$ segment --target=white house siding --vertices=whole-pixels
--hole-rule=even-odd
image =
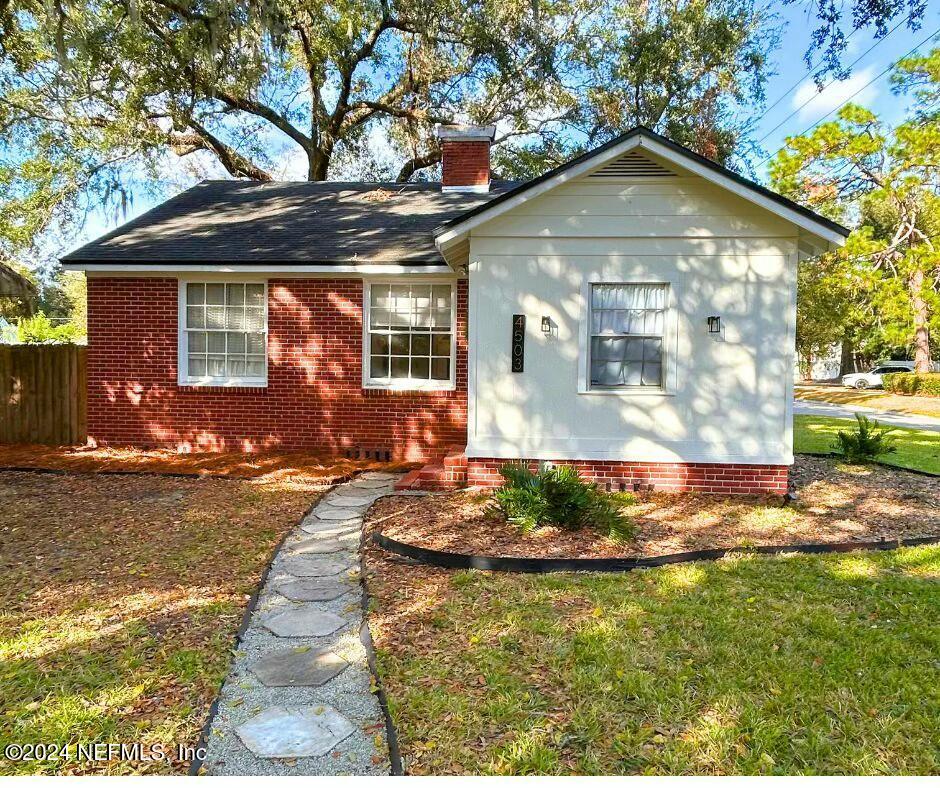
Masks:
[[[470,239],[470,327],[468,456],[666,462],[720,462],[786,464],[792,463],[791,415],[797,227],[695,176],[613,180],[586,177],[560,186],[473,230]],[[676,318],[667,358],[668,393],[579,393],[579,372],[586,364],[578,333],[586,316],[586,283],[593,282],[669,282]],[[510,373],[511,316],[527,315],[524,373]],[[720,314],[724,331],[718,338],[707,333],[706,317]],[[551,336],[541,334],[541,316],[550,316],[556,326]]]

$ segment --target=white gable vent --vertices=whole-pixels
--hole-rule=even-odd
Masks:
[[[592,173],[589,177],[617,178],[648,177],[673,177],[675,173],[635,151],[630,151],[606,164],[598,170]]]

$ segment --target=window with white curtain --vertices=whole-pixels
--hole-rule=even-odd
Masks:
[[[591,389],[664,388],[664,345],[668,299],[668,284],[592,284],[590,298],[590,340],[589,357],[590,385]]]
[[[370,386],[405,388],[450,388],[454,383],[455,296],[452,283],[390,283],[374,282],[367,284],[365,302],[367,306],[365,364],[364,382]]]
[[[234,282],[183,282],[181,295],[180,382],[193,385],[258,385],[266,382],[266,283]]]

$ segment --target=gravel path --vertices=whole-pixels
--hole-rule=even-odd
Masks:
[[[377,498],[390,494],[398,475],[371,471],[333,489],[288,537],[274,559],[264,588],[234,657],[232,669],[221,690],[218,711],[212,723],[201,773],[214,775],[387,775],[391,771],[383,713],[375,695],[364,641],[358,561],[363,514]]]

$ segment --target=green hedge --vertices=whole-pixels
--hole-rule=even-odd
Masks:
[[[940,373],[927,373],[923,374],[913,373],[890,373],[882,376],[884,389],[895,393],[933,397],[940,397]]]

